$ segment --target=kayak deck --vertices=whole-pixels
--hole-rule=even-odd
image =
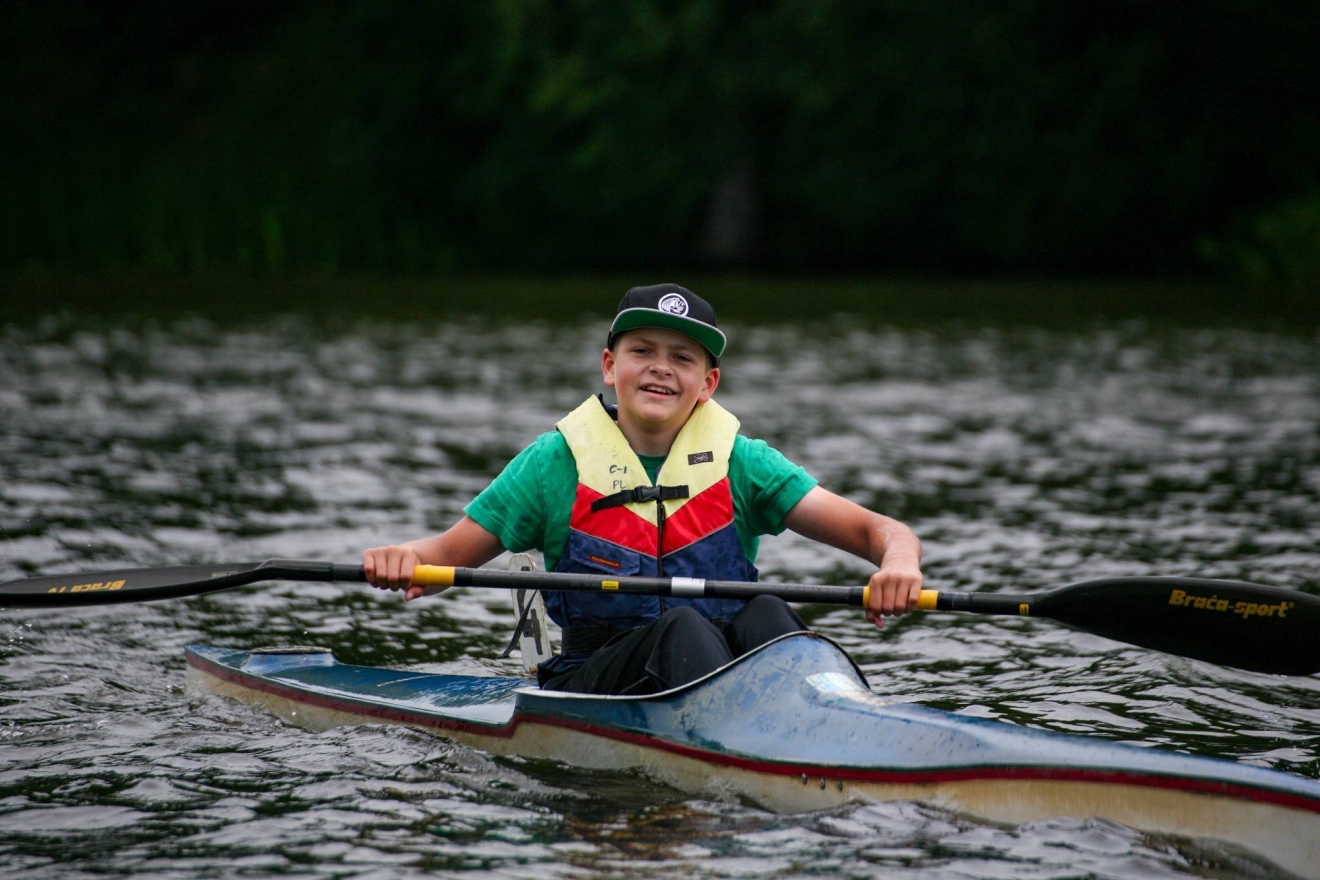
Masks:
[[[815,810],[851,801],[918,800],[996,821],[1019,822],[1058,817],[1102,817],[1144,830],[1242,843],[1298,875],[1320,877],[1320,782],[1260,767],[1049,732],[902,703],[888,703],[873,693],[845,653],[824,637],[805,633],[783,637],[684,687],[646,697],[597,697],[538,690],[523,678],[442,675],[339,664],[330,653],[258,653],[199,645],[186,648],[191,680],[202,690],[261,704],[291,723],[315,731],[342,724],[389,722],[423,729],[495,754],[547,758],[594,769],[638,769],[679,789],[726,797],[744,796],[781,813]]]

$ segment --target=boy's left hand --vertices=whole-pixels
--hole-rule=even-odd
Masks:
[[[869,580],[869,599],[865,618],[881,629],[884,625],[882,616],[901,615],[916,608],[923,581],[920,569],[915,565],[883,565]]]

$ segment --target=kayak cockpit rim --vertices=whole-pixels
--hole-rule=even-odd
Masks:
[[[870,687],[865,675],[857,664],[839,644],[827,636],[811,630],[801,630],[776,637],[741,655],[701,677],[667,690],[639,695],[602,695],[541,689],[534,686],[519,689],[519,692],[531,692],[538,696],[559,699],[575,699],[588,698],[596,700],[629,702],[634,701],[650,701],[681,694],[746,663],[781,642],[802,638],[816,639],[832,645],[848,662],[858,679],[858,683],[870,693]]]

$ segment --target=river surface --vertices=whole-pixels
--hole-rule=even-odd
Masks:
[[[406,729],[362,725],[317,734],[286,726],[261,709],[188,690],[182,648],[193,641],[245,647],[294,642],[330,646],[346,662],[468,673],[519,673],[518,659],[497,659],[513,623],[507,594],[469,589],[413,603],[361,586],[277,583],[158,603],[57,610],[0,610],[0,877],[262,877],[1141,878],[1278,876],[1256,856],[1215,843],[1154,836],[1102,821],[1058,820],[999,826],[912,803],[855,806],[785,817],[746,803],[697,799],[637,775],[499,759]],[[1032,592],[1094,577],[1157,574],[1232,578],[1313,591],[1320,585],[1320,338],[1314,333],[1103,322],[1078,330],[942,325],[902,328],[852,316],[788,324],[734,325],[719,399],[742,419],[745,433],[767,439],[837,492],[909,522],[924,540],[928,584],[943,589]],[[442,530],[518,450],[597,388],[604,327],[472,318],[417,324],[276,316],[223,325],[199,318],[95,319],[65,315],[0,327],[0,580],[60,571],[289,557],[355,562],[363,548]],[[1320,779],[1320,680],[1234,671],[1079,634],[1041,620],[914,614],[877,632],[851,610],[810,605],[802,614],[852,653],[878,694],[1008,722],[1223,757]],[[766,580],[853,584],[867,573],[863,563],[790,534],[765,540],[759,564]]]

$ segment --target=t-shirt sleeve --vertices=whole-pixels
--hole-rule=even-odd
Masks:
[[[505,549],[511,552],[522,552],[540,548],[546,531],[547,509],[542,478],[545,469],[542,464],[549,435],[542,435],[510,461],[489,486],[464,508],[465,514],[499,539]]]
[[[744,522],[754,534],[777,535],[784,531],[784,517],[819,482],[801,467],[791,462],[781,453],[763,441],[746,438],[740,435],[736,438],[734,454],[736,462],[731,462],[730,476],[736,494],[742,496],[745,502],[743,514]]]

